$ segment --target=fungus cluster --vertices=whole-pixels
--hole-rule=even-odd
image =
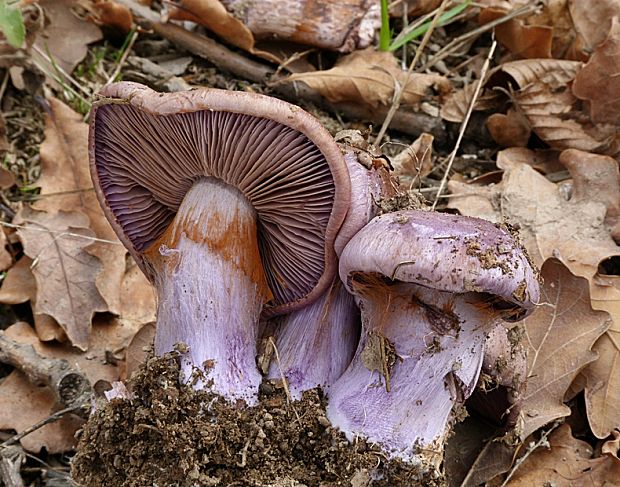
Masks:
[[[500,321],[521,319],[539,298],[534,272],[524,254],[508,233],[483,220],[421,211],[403,211],[376,216],[376,201],[393,190],[378,170],[359,165],[354,154],[341,149],[313,117],[293,105],[261,95],[208,89],[161,95],[139,84],[123,82],[106,87],[92,114],[90,141],[91,172],[97,197],[114,230],[158,292],[158,311],[155,352],[162,355],[180,342],[189,346],[182,363],[186,378],[195,366],[206,370],[209,387],[228,400],[256,404],[261,375],[255,362],[262,320],[278,320],[277,363],[272,362],[267,376],[287,378],[294,396],[320,385],[328,394],[328,418],[350,437],[359,435],[381,445],[390,455],[411,461],[419,450],[442,444],[451,411],[472,393],[483,363],[485,339]]]

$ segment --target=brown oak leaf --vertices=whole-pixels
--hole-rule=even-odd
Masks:
[[[549,448],[539,448],[526,458],[506,486],[511,487],[524,487],[550,485],[557,487],[573,487],[606,486],[617,485],[617,481],[620,477],[620,461],[608,453],[593,459],[593,449],[587,442],[574,438],[569,424],[563,424],[550,434],[548,441]]]
[[[41,199],[32,205],[36,209],[52,213],[62,210],[80,211],[89,217],[89,227],[94,231],[96,238],[111,242],[91,241],[85,251],[101,260],[103,266],[100,272],[83,276],[84,279],[96,280],[97,287],[108,306],[103,310],[118,314],[120,310],[120,299],[119,288],[125,269],[125,248],[121,245],[103,213],[93,190],[89,169],[88,146],[88,126],[76,112],[60,101],[54,98],[49,98],[50,111],[46,114],[45,138],[40,150],[42,169],[38,184],[41,188]]]
[[[541,272],[544,281],[540,305],[532,315],[523,321],[524,337],[523,344],[527,351],[528,369],[528,380],[522,406],[523,427],[522,438],[525,438],[540,427],[556,419],[570,414],[570,408],[563,404],[564,396],[572,381],[585,366],[596,359],[598,355],[590,350],[594,343],[609,328],[610,318],[606,312],[592,310],[587,280],[574,276],[562,263],[555,259],[548,259],[542,267]]]
[[[35,312],[52,316],[66,332],[72,343],[85,351],[88,345],[92,317],[96,311],[106,311],[107,307],[96,286],[93,278],[102,270],[100,260],[84,250],[92,241],[94,233],[88,226],[88,217],[80,212],[66,212],[62,211],[52,214],[23,208],[15,219],[23,225],[17,232],[26,254],[35,261],[32,270],[36,280],[37,288]]]

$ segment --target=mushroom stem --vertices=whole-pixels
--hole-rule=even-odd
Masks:
[[[499,319],[484,300],[486,295],[475,293],[458,294],[434,290],[415,284],[389,284],[367,275],[354,277],[352,284],[355,291],[361,298],[363,336],[352,363],[341,377],[332,387],[329,395],[328,416],[331,422],[345,432],[350,439],[359,435],[379,444],[394,457],[413,462],[416,458],[437,467],[442,459],[443,443],[449,431],[449,419],[454,406],[463,402],[472,392],[476,384],[482,363],[484,339]]]
[[[186,378],[191,377],[193,366],[202,369],[208,374],[206,380],[199,382],[198,387],[212,386],[213,390],[230,400],[244,399],[250,405],[255,404],[261,377],[255,363],[258,321],[263,305],[271,296],[263,271],[256,236],[256,215],[246,198],[236,189],[214,178],[204,178],[197,181],[187,193],[173,221],[163,235],[147,251],[149,261],[154,268],[155,284],[158,295],[158,319],[154,350],[158,355],[170,351],[179,342],[188,345],[189,351],[182,358],[182,370]]]
[[[303,392],[319,386],[327,390],[340,376],[349,364],[355,350],[359,336],[359,311],[353,297],[344,287],[339,279],[335,278],[328,291],[315,302],[299,310],[294,311],[283,318],[278,334],[277,343],[279,361],[272,360],[268,375],[270,379],[286,378],[291,395],[294,400],[300,400]]]

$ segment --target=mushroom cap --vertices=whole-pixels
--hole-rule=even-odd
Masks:
[[[199,178],[210,177],[217,178],[238,189],[256,210],[260,253],[267,281],[275,298],[265,311],[267,315],[280,314],[310,303],[326,289],[337,269],[333,243],[347,211],[350,194],[349,176],[341,151],[330,135],[315,118],[300,108],[280,100],[257,94],[213,89],[202,89],[167,94],[159,93],[137,83],[121,82],[104,87],[92,113],[89,146],[92,180],[102,208],[115,231],[147,276],[153,281],[153,271],[143,257],[143,252],[159,238],[172,221],[186,193]]]
[[[455,293],[478,292],[491,294],[525,310],[531,309],[539,300],[539,286],[536,274],[525,252],[510,234],[488,221],[476,218],[432,212],[406,210],[377,216],[350,240],[340,258],[340,277],[352,293],[351,278],[354,273],[381,275],[392,280],[418,284],[429,288]]]

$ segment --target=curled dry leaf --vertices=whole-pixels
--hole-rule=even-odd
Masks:
[[[131,12],[127,6],[118,3],[112,0],[95,0],[93,5],[94,13],[94,20],[97,24],[109,26],[116,28],[124,32],[128,32],[131,30],[133,23],[133,17]]]
[[[15,219],[24,225],[17,231],[26,255],[37,261],[32,270],[37,284],[35,312],[52,316],[62,327],[73,344],[84,350],[88,347],[91,319],[96,311],[106,311],[107,307],[92,278],[100,272],[102,267],[99,259],[87,253],[85,249],[92,241],[94,234],[88,227],[88,218],[81,212],[60,212],[51,214],[23,208]]]
[[[545,25],[528,25],[522,20],[518,18],[513,18],[495,27],[495,33],[498,41],[515,56],[519,58],[550,58],[553,38],[553,28]],[[492,8],[484,8],[480,13],[479,17],[479,21],[482,25],[505,16],[509,11],[503,8]]]
[[[620,136],[617,127],[612,125],[594,124],[581,110],[579,102],[570,89],[570,85],[582,65],[578,62],[555,60],[532,60],[516,61],[502,65],[501,70],[511,76],[519,88],[514,94],[514,101],[528,120],[533,131],[543,140],[552,147],[558,149],[574,148],[587,151],[613,155],[620,152]]]
[[[119,375],[117,366],[111,364],[108,357],[112,349],[110,344],[119,341],[114,337],[120,334],[116,326],[94,326],[88,353],[82,353],[69,345],[57,344],[47,344],[40,342],[34,330],[26,323],[21,322],[13,325],[6,330],[6,336],[18,342],[32,345],[37,353],[44,357],[67,360],[71,366],[83,372],[92,384],[100,380],[111,382],[118,380]],[[13,429],[19,432],[52,414],[57,408],[52,391],[45,387],[36,386],[30,383],[26,376],[15,370],[11,375],[0,384],[0,429]],[[58,422],[47,425],[22,439],[21,444],[26,450],[37,453],[44,447],[51,453],[61,453],[72,449],[75,441],[74,434],[83,421],[71,414]],[[127,336],[124,341],[129,341]]]
[[[434,74],[412,73],[405,86],[406,72],[400,69],[396,59],[391,53],[378,51],[371,48],[366,50],[357,51],[344,57],[332,68],[328,70],[291,75],[282,82],[302,82],[321,93],[325,97],[333,102],[355,102],[376,107],[380,105],[390,105],[392,101],[396,90],[403,90],[401,104],[414,106],[426,99],[433,98],[436,92],[442,97],[451,91],[451,83],[442,76]]]
[[[188,20],[197,23],[206,27],[231,44],[236,46],[249,52],[255,52],[254,48],[255,40],[253,35],[249,28],[238,19],[228,12],[222,3],[218,0],[182,0],[171,6],[168,15],[170,19],[179,20]]]
[[[620,21],[619,17],[614,17],[609,34],[605,41],[597,47],[589,61],[577,74],[572,88],[573,94],[579,98],[590,102],[590,114],[593,122],[620,125]]]
[[[519,110],[509,109],[506,114],[497,113],[490,115],[486,122],[486,125],[492,138],[502,147],[525,147],[530,139],[531,131],[527,120]]]
[[[102,271],[81,276],[86,281],[96,282],[97,289],[107,304],[107,309],[100,310],[120,314],[120,300],[119,287],[125,271],[125,251],[103,214],[93,190],[89,170],[88,147],[88,125],[82,121],[82,117],[56,98],[49,98],[50,111],[46,114],[45,139],[40,149],[41,165],[41,177],[37,183],[41,188],[41,199],[32,206],[36,209],[52,213],[62,210],[82,211],[88,218],[90,227],[96,237],[110,242],[89,241],[85,251],[101,260]]]
[[[616,485],[616,481],[620,478],[620,461],[609,454],[594,458],[592,448],[587,442],[573,438],[569,424],[563,424],[548,437],[549,448],[539,448],[526,458],[507,485],[507,487],[526,487],[542,485],[552,485],[558,487],[578,487]]]
[[[597,355],[590,350],[594,343],[609,328],[610,318],[608,313],[592,310],[587,280],[573,275],[562,263],[555,259],[549,259],[542,266],[541,273],[544,281],[540,305],[532,315],[523,321],[524,337],[523,344],[527,349],[528,371],[528,380],[523,398],[522,414],[523,420],[522,438],[524,439],[540,427],[560,417],[568,416],[571,411],[563,402],[564,397],[573,380],[584,366],[596,359]]]

